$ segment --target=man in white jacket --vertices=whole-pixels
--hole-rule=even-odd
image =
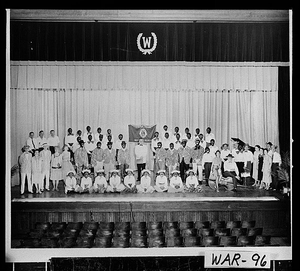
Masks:
[[[136,159],[138,174],[138,181],[140,181],[141,175],[141,171],[146,168],[146,161],[148,153],[148,148],[145,144],[144,146],[144,141],[143,139],[139,139],[138,145],[136,145],[134,151]]]

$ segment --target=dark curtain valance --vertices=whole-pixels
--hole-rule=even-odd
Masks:
[[[289,61],[289,38],[288,23],[101,23],[81,22],[76,23],[62,22],[58,23],[52,22],[12,22],[11,23],[11,60],[63,61],[255,61],[259,62],[274,61]],[[142,54],[137,47],[137,38],[139,33],[143,33],[143,37],[150,37],[153,31],[157,37],[157,45],[152,54]],[[150,46],[154,45],[152,37]]]

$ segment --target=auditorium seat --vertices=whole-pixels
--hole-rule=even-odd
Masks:
[[[263,235],[263,227],[255,227],[255,221],[196,221],[180,222],[176,221],[144,222],[107,222],[87,221],[85,222],[37,222],[29,232],[23,235],[20,241],[20,247],[27,248],[73,248],[77,247],[82,248],[87,248],[96,247],[101,248],[116,247],[121,248],[134,247],[138,248],[157,247],[178,247],[183,246],[187,247],[208,246],[267,246],[271,245],[271,236]]]
[[[242,223],[241,227],[244,228],[254,228],[256,223],[254,222],[256,221],[242,221]]]
[[[237,244],[237,237],[235,236],[220,236],[219,242],[220,246],[236,246]]]

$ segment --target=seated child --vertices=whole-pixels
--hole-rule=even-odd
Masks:
[[[102,193],[106,192],[108,186],[107,181],[105,177],[104,169],[98,169],[96,173],[97,173],[97,175],[94,182],[94,189],[96,193]]]
[[[166,176],[165,175],[165,170],[159,170],[158,173],[159,174],[156,178],[156,182],[154,187],[157,192],[164,192],[168,190],[168,181]]]
[[[125,171],[127,174],[124,179],[125,190],[123,191],[127,192],[131,192],[135,193],[137,191],[136,188],[136,182],[135,178],[133,174],[133,170],[128,168],[128,169],[125,170]]]
[[[156,190],[151,186],[151,182],[150,171],[146,169],[145,169],[141,171],[142,176],[141,179],[140,184],[136,186],[139,193],[152,193]]]
[[[184,188],[181,177],[179,176],[180,172],[181,171],[175,170],[174,170],[171,172],[172,176],[170,180],[170,185],[167,192],[172,193],[184,192]]]
[[[202,188],[198,181],[196,175],[195,177],[195,172],[193,170],[189,170],[187,171],[188,177],[186,179],[186,183],[184,187],[185,191],[188,192],[201,192],[202,190]]]
[[[122,192],[125,188],[124,184],[121,183],[121,179],[119,175],[119,171],[115,169],[114,169],[112,170],[111,171],[111,176],[109,180],[109,184],[107,188],[107,192]]]
[[[75,192],[75,190],[77,186],[77,181],[75,177],[75,172],[73,170],[69,170],[67,173],[67,176],[65,180],[65,194],[67,194],[69,192]]]
[[[77,186],[75,190],[77,192],[81,193],[85,193],[87,192],[92,193],[94,190],[92,183],[92,180],[90,176],[89,177],[90,171],[89,169],[85,169],[81,172],[83,173],[83,178],[82,176],[80,186]]]

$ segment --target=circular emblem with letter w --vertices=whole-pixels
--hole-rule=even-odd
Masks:
[[[151,32],[151,35],[153,35],[149,37],[145,37],[144,38],[143,33],[139,33],[137,39],[137,46],[140,51],[145,55],[148,54],[150,55],[156,49],[157,43],[157,37],[155,33],[153,32]],[[151,47],[151,42],[153,36],[153,44],[151,48],[150,45]],[[144,46],[141,46],[141,39],[142,41],[142,45]]]

